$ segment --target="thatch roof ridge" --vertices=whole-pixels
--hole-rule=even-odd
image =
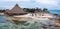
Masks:
[[[7,11],[9,13],[26,13],[22,8],[21,9],[17,3],[11,10]]]

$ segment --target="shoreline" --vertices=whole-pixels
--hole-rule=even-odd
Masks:
[[[5,14],[4,13],[0,13],[0,15],[4,16]]]

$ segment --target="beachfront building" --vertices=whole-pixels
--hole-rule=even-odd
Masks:
[[[23,9],[18,6],[20,5],[16,4],[12,9],[6,12],[7,15],[23,15],[28,13],[24,11],[23,10]]]

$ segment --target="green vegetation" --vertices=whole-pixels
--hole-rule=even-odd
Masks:
[[[23,8],[23,10],[30,13],[41,12],[45,12],[49,13],[49,12],[47,8],[45,8],[43,10],[40,8]]]
[[[43,12],[48,12],[49,13],[47,8],[45,8],[44,7]]]
[[[43,10],[40,8],[23,8],[23,10],[27,12],[32,13],[32,15],[33,17],[33,13],[40,12],[44,12],[49,13],[49,12],[47,8],[44,8]]]
[[[10,9],[0,9],[0,13],[4,13]]]
[[[24,8],[26,9],[24,9],[26,12],[33,13],[35,12],[35,9]]]
[[[41,12],[48,12],[48,10],[49,9],[45,8],[43,10],[40,8],[23,8],[23,10],[30,13]],[[3,13],[9,10],[10,9],[0,9],[0,12]]]

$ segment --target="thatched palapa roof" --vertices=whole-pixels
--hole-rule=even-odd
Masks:
[[[27,12],[23,11],[23,9],[18,6],[20,5],[16,4],[11,10],[7,11],[7,13],[14,14],[26,13]]]

